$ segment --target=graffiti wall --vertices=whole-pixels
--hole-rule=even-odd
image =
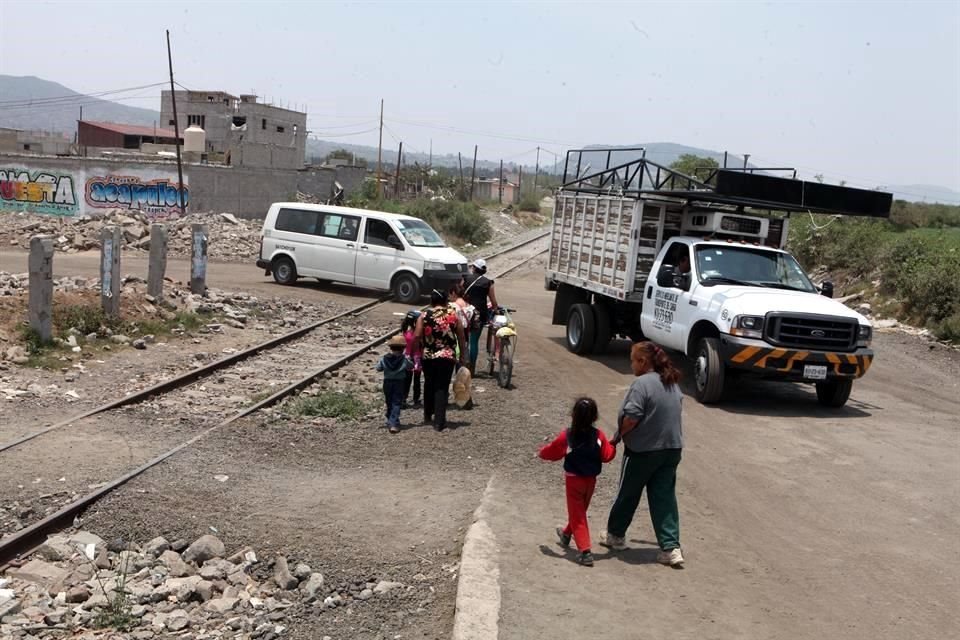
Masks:
[[[37,163],[21,164],[6,163],[4,158],[0,158],[0,211],[22,211],[60,216],[87,217],[105,209],[121,209],[139,211],[154,219],[164,219],[178,216],[180,191],[175,169],[160,165],[113,165],[102,163],[92,164],[80,159],[67,161],[74,166],[55,166],[65,161],[53,161],[44,167],[39,159]],[[185,204],[189,206],[189,187],[185,185],[182,190]]]

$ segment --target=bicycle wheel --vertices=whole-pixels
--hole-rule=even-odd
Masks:
[[[513,360],[513,341],[508,337],[501,338],[499,362],[498,384],[501,388],[508,389],[510,386],[512,378]]]
[[[492,330],[487,329],[487,356],[488,374],[491,378],[494,376],[496,361],[496,339]]]

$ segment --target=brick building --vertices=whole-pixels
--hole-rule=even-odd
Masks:
[[[174,130],[143,126],[102,122],[78,121],[78,144],[82,147],[102,147],[124,149],[140,149],[144,143],[149,143],[163,145],[175,145],[177,140]],[[183,139],[181,134],[180,140],[181,144]]]

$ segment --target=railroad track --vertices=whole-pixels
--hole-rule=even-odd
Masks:
[[[391,325],[378,327],[372,338],[360,344],[343,345],[343,334],[334,334],[337,344],[331,345],[328,336],[317,332],[324,327],[359,329],[353,324],[374,308],[389,303],[388,299],[368,302],[341,313],[274,338],[171,379],[100,406],[0,445],[0,457],[16,452],[36,441],[73,424],[72,432],[98,424],[105,414],[124,410],[128,421],[131,406],[141,425],[148,429],[156,426],[160,410],[184,403],[210,407],[201,420],[192,421],[189,437],[172,447],[139,462],[136,467],[95,488],[90,492],[61,506],[58,510],[0,540],[0,566],[42,544],[48,534],[70,525],[78,514],[113,490],[221,428],[290,397],[372,349],[382,344],[398,333],[397,322],[391,317]],[[215,404],[212,394],[218,394],[229,376],[231,387],[264,388],[260,371],[275,371],[271,392],[249,404],[242,402],[247,396],[237,396],[235,403]],[[495,260],[542,240],[549,234],[544,233],[486,256],[486,260]],[[499,271],[496,277],[503,277],[546,252],[544,248]],[[310,354],[322,354],[315,362],[314,368],[305,373],[295,364],[310,360]],[[216,373],[219,378],[216,384],[209,382]]]

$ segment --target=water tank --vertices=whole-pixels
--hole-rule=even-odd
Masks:
[[[191,125],[183,132],[183,148],[185,152],[194,152],[198,154],[205,154],[205,143],[206,135],[203,129],[196,125]]]

